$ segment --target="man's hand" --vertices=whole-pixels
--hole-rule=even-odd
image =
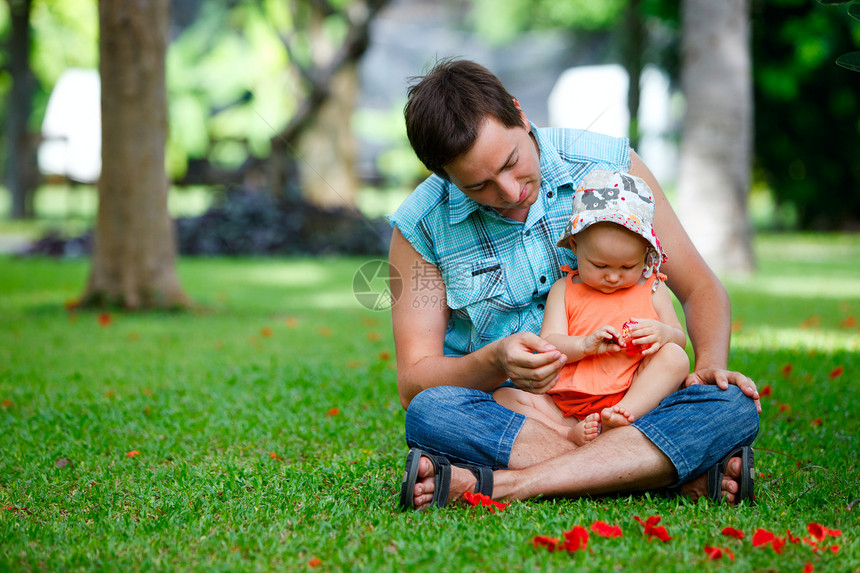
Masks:
[[[726,390],[730,384],[735,385],[747,396],[754,400],[758,414],[762,411],[759,393],[753,380],[738,372],[715,368],[705,368],[696,370],[687,376],[684,383],[684,387],[699,384],[715,384],[721,389]]]
[[[495,350],[495,356],[498,367],[513,383],[517,388],[533,393],[544,393],[554,385],[562,368],[567,361],[567,357],[554,346],[543,339],[532,333],[516,333],[498,341]]]

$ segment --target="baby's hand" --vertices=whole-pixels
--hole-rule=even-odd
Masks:
[[[644,355],[654,354],[665,344],[670,341],[672,334],[672,328],[658,320],[648,319],[631,319],[622,328],[622,339],[623,345],[628,354],[635,354],[640,352]]]
[[[604,325],[589,335],[583,338],[582,343],[582,351],[585,356],[610,352],[617,352],[621,350],[621,346],[619,345],[619,341],[621,334],[617,329],[610,325]]]

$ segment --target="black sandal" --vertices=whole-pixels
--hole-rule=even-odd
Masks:
[[[737,457],[741,458],[741,473],[737,480],[739,487],[735,504],[748,499],[750,504],[754,504],[754,491],[755,473],[753,448],[749,446],[742,446],[733,450],[718,463],[711,467],[707,473],[707,480],[708,494],[711,499],[718,502],[722,502],[722,480],[730,460]]]
[[[432,500],[429,506],[445,507],[448,502],[451,478],[451,462],[445,457],[431,454],[418,448],[411,448],[407,456],[401,487],[399,503],[401,510],[415,509],[414,502],[414,486],[417,481],[420,458],[425,457],[429,459],[433,465],[435,473],[434,481],[435,485]],[[487,467],[468,464],[456,464],[456,467],[467,469],[475,475],[477,481],[474,493],[480,493],[492,497],[493,485],[493,470]]]

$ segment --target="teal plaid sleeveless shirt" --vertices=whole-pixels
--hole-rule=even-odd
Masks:
[[[560,266],[567,265],[576,268],[575,256],[569,250],[555,246],[570,216],[574,191],[583,177],[594,169],[629,170],[630,152],[628,140],[580,130],[532,127],[531,131],[539,145],[542,180],[538,198],[524,223],[511,220],[465,196],[457,187],[433,174],[412,192],[389,219],[423,258],[440,270],[446,288],[437,301],[427,300],[426,304],[445,303],[452,310],[445,338],[445,355],[462,356],[491,342],[517,332],[540,332],[547,293],[561,275]],[[419,288],[421,277],[416,269],[397,269],[404,280],[404,289]]]

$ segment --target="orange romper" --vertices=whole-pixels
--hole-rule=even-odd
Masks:
[[[565,365],[555,386],[547,392],[566,416],[574,416],[580,419],[619,402],[630,385],[635,371],[643,358],[642,354],[630,355],[623,351],[610,353],[587,356],[577,362]],[[609,294],[602,293],[582,283],[574,284],[571,279],[580,273],[564,265],[561,270],[568,273],[565,291],[565,304],[568,320],[568,335],[573,336],[587,336],[603,325],[612,325],[619,329],[633,317],[659,319],[652,301],[652,288],[656,275],[652,274],[643,285],[637,285]]]

